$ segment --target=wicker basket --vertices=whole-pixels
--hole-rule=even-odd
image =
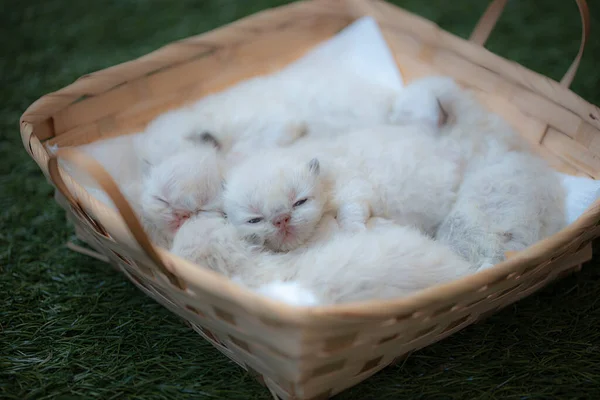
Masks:
[[[493,1],[468,42],[444,31],[432,23],[382,1],[318,0],[296,3],[257,14],[208,33],[176,42],[138,59],[85,76],[65,88],[41,98],[26,110],[20,124],[24,147],[58,190],[56,198],[76,227],[77,235],[98,252],[87,252],[109,261],[147,294],[188,321],[191,327],[217,348],[267,385],[273,395],[283,399],[324,399],[358,383],[405,355],[439,340],[536,291],[555,279],[572,271],[591,258],[591,240],[600,235],[600,201],[596,203],[571,226],[515,255],[496,267],[456,281],[424,290],[410,297],[394,300],[301,309],[274,302],[234,285],[224,277],[181,260],[162,249],[153,247],[111,177],[95,162],[77,152],[63,150],[58,154],[92,175],[116,203],[118,213],[95,200],[65,172],[49,154],[45,144],[80,145],[104,138],[138,131],[159,114],[250,77],[278,69],[364,14],[376,17],[407,81],[433,73],[449,75],[475,90],[486,105],[503,116],[561,172],[600,178],[600,110],[567,89],[575,74],[589,30],[588,8],[584,0],[578,1],[584,25],[582,46],[574,63],[561,84],[493,54],[482,47],[507,0]]]

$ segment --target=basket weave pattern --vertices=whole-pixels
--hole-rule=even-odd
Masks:
[[[142,130],[156,116],[255,75],[276,71],[366,13],[376,17],[406,81],[434,73],[449,75],[476,91],[483,104],[506,118],[557,170],[575,175],[600,178],[600,110],[567,89],[572,76],[558,83],[495,55],[481,47],[492,28],[480,24],[468,42],[442,30],[434,24],[381,1],[339,0],[312,0],[265,11],[213,31],[170,44],[144,57],[85,76],[71,85],[38,99],[21,117],[21,131],[24,147],[57,189],[56,199],[75,227],[77,235],[151,297],[185,319],[193,329],[262,382],[281,399],[324,399],[356,384],[409,353],[437,341],[538,290],[551,281],[580,268],[581,264],[591,258],[591,241],[600,235],[600,203],[594,204],[579,220],[559,233],[515,255],[493,269],[423,291],[404,299],[305,309],[297,309],[265,299],[240,288],[215,273],[197,267],[151,245],[116,185],[96,163],[66,150],[58,154],[88,171],[101,185],[119,208],[118,214],[94,199],[59,167],[44,145],[71,146]],[[487,16],[492,19],[506,1],[494,1]],[[583,13],[586,2],[578,2]]]

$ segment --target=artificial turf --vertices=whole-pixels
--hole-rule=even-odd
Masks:
[[[22,147],[18,130],[18,119],[27,106],[44,94],[62,88],[80,76],[144,54],[174,40],[200,33],[262,9],[287,2],[274,0],[63,0],[2,0],[0,74],[2,103],[0,118],[0,399],[204,399],[269,399],[268,392],[249,375],[218,352],[165,309],[148,298],[106,264],[69,251],[63,245],[73,234],[58,206],[52,200],[53,191]],[[579,273],[563,280],[487,319],[409,357],[403,364],[389,367],[360,385],[339,395],[338,399],[590,399],[600,397],[600,267],[597,257]],[[566,0],[510,1],[507,10],[489,43],[489,49],[557,80],[575,55],[581,31],[575,2]],[[444,28],[466,38],[487,1],[411,0],[394,2],[437,22]],[[600,104],[600,33],[600,3],[591,0],[592,36],[573,90],[594,104]]]

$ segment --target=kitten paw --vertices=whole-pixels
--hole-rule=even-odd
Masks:
[[[319,304],[319,301],[315,294],[301,286],[296,282],[286,282],[276,281],[264,285],[258,288],[257,292],[267,297],[295,306],[315,306]]]

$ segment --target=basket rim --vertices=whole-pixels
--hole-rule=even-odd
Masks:
[[[558,250],[585,234],[588,229],[596,225],[600,219],[600,198],[587,211],[574,222],[557,233],[538,242],[519,252],[491,268],[470,274],[451,281],[431,286],[403,297],[379,300],[368,300],[338,304],[307,307],[298,307],[268,298],[235,283],[228,277],[179,257],[165,249],[155,246],[155,250],[170,267],[172,273],[179,278],[196,286],[201,287],[212,295],[231,301],[260,318],[275,319],[282,323],[305,326],[317,325],[339,321],[392,318],[418,308],[422,308],[437,303],[444,298],[468,292],[474,292],[483,287],[516,272],[529,263],[539,263],[548,259],[548,253]],[[97,210],[119,222],[123,221],[118,212],[91,196],[79,197],[79,201],[85,209]],[[76,181],[70,177],[68,185],[85,194],[85,189]],[[69,177],[68,172],[59,167],[61,175]],[[168,280],[164,280],[158,284],[166,284]],[[129,230],[123,223],[123,230]],[[166,286],[165,289],[176,290]]]
[[[201,287],[216,288],[230,300],[258,316],[277,319],[291,324],[310,325],[314,323],[340,321],[351,319],[377,319],[394,316],[417,307],[438,302],[441,298],[474,290],[506,275],[517,271],[523,263],[545,260],[548,252],[557,250],[583,235],[600,220],[600,200],[598,200],[576,221],[556,234],[540,241],[492,268],[424,289],[402,298],[383,300],[369,300],[360,302],[304,308],[291,306],[262,296],[239,286],[226,277],[177,257],[166,250],[157,248],[160,255],[171,263],[180,277]],[[162,47],[142,57],[87,75],[58,91],[44,95],[29,106],[20,118],[20,129],[24,146],[47,176],[47,165],[50,155],[35,132],[49,117],[46,113],[56,105],[58,98],[63,105],[70,97],[69,93],[85,84],[85,77],[93,75],[113,78],[123,66],[129,66],[141,59],[147,60],[174,43]],[[271,9],[254,14],[218,28],[224,30],[243,21],[249,21],[260,16],[276,16],[284,10],[304,10],[311,13],[334,14],[349,13],[340,4],[350,6],[361,1],[351,0],[307,0]],[[519,65],[526,72],[526,77],[541,78],[548,89],[538,93],[553,101],[545,94],[552,90],[555,99],[567,94],[579,104],[592,105],[569,89],[563,87],[557,82]],[[122,219],[114,210],[93,198],[83,196],[80,200],[88,209],[97,210],[122,224]],[[417,15],[403,11],[413,17],[441,30],[438,25]],[[375,16],[382,29],[390,27],[389,23],[382,20],[381,10]],[[471,51],[492,53],[471,43]],[[212,31],[183,40],[199,40]],[[86,192],[74,179],[72,185],[79,191]],[[378,0],[370,4],[381,4],[400,9]],[[356,17],[364,15],[364,9],[360,8]],[[587,117],[572,110],[583,119]],[[70,176],[63,169],[61,175]],[[467,44],[465,39],[455,38]],[[498,59],[506,60],[494,54]]]

